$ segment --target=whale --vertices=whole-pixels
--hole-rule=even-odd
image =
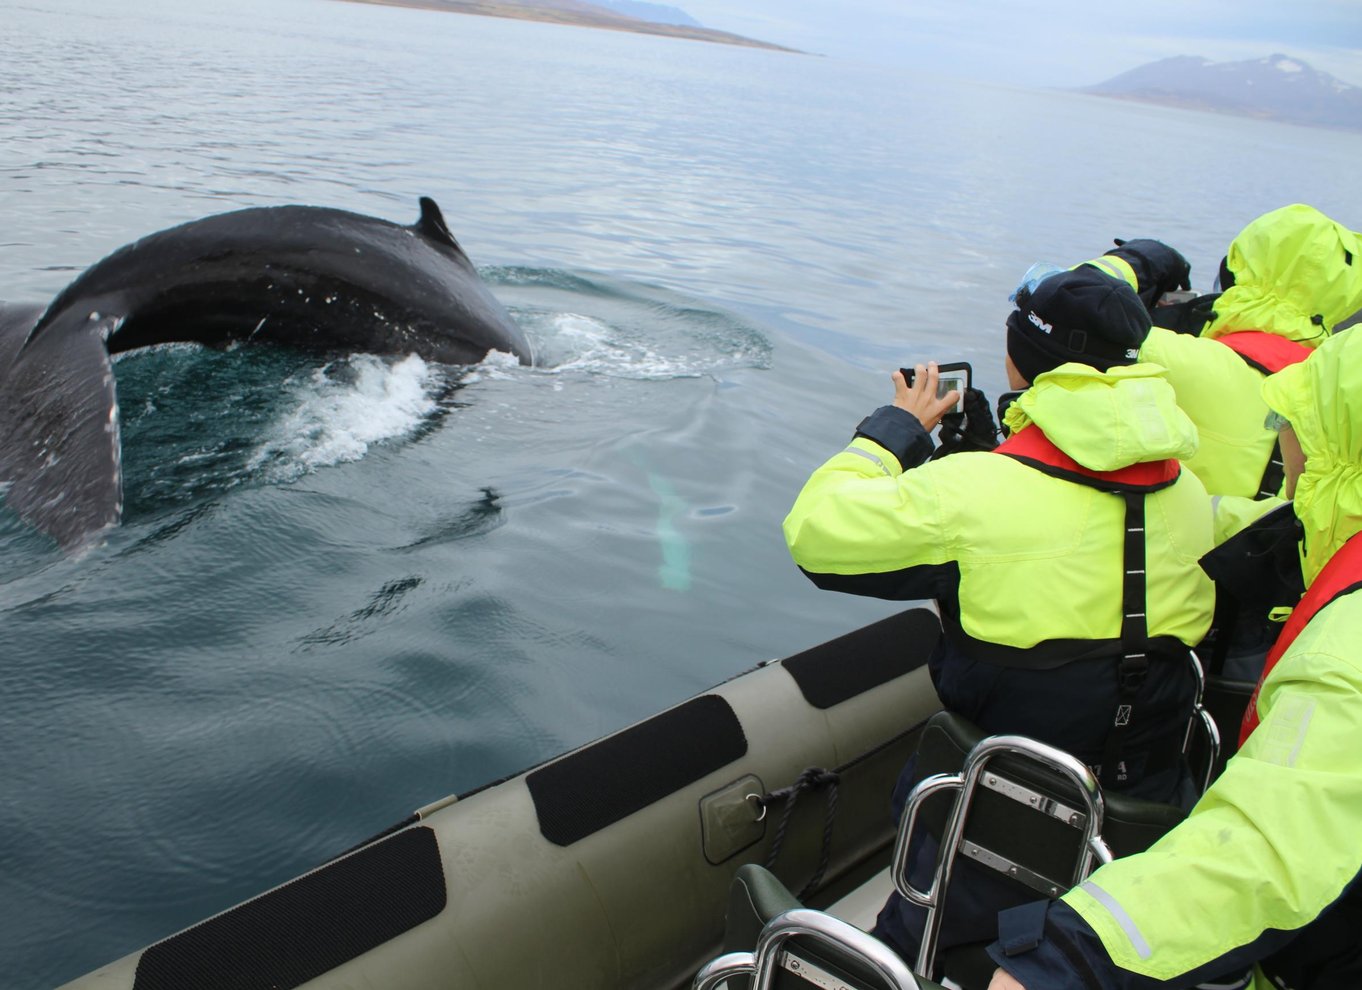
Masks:
[[[411,226],[332,208],[301,205],[250,208],[205,217],[139,238],[86,269],[48,304],[0,302],[0,501],[25,523],[49,535],[69,555],[81,555],[121,522],[124,498],[114,354],[162,344],[188,342],[218,348],[261,343],[328,353],[416,354],[431,362],[455,365],[477,364],[494,351],[509,353],[525,365],[534,362],[531,345],[507,310],[493,295],[451,232],[436,201],[422,196],[418,220]]]

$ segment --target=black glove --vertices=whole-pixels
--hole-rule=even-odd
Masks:
[[[1180,289],[1190,289],[1190,265],[1182,254],[1169,246],[1157,240],[1147,238],[1124,240],[1118,238],[1113,240],[1117,246],[1104,254],[1117,257],[1129,263],[1137,278],[1139,296],[1151,314],[1164,293]]]
[[[991,451],[998,445],[998,430],[987,398],[981,390],[970,387],[965,389],[962,413],[949,413],[942,417],[939,432],[940,446],[932,453],[932,460],[960,451]]]
[[[1151,314],[1153,325],[1159,327],[1194,336],[1199,336],[1204,328],[1217,317],[1213,307],[1221,293],[1214,293],[1199,296],[1189,301],[1156,307]]]
[[[999,425],[999,434],[1005,439],[1009,437],[1011,432],[1005,423],[1006,412],[1010,407],[1023,393],[1022,391],[1009,391],[1000,394],[997,403],[997,421]]]

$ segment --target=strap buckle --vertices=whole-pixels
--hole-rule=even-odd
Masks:
[[[1149,660],[1146,653],[1123,655],[1118,668],[1118,685],[1122,695],[1129,695],[1138,692],[1147,677],[1150,666]]]

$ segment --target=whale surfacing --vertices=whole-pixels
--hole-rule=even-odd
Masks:
[[[52,536],[67,553],[79,553],[121,520],[123,501],[119,417],[111,355],[160,343],[193,342],[219,348],[238,343],[274,344],[324,352],[415,353],[427,360],[454,365],[479,362],[492,350],[512,353],[525,365],[534,358],[528,341],[502,304],[493,296],[450,231],[435,201],[422,197],[418,222],[408,226],[340,210],[308,206],[253,208],[207,217],[147,236],[114,252],[79,276],[47,306],[0,303],[0,482],[4,503],[28,523]]]

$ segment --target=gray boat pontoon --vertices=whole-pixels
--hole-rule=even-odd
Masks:
[[[905,886],[905,848],[890,820],[889,796],[902,765],[921,744],[923,764],[939,772],[916,793],[904,822],[934,831],[945,849],[1011,875],[1043,896],[1064,889],[1096,862],[1146,845],[1181,817],[1173,808],[1103,796],[1084,766],[1068,756],[1013,736],[981,741],[971,727],[940,710],[925,664],[941,632],[935,613],[915,607],[788,658],[769,661],[648,719],[505,780],[436,802],[315,870],[66,985],[71,990],[244,990],[290,988],[313,990],[597,990],[770,987],[876,990],[937,986],[910,975],[924,960],[901,961],[865,932],[895,882]],[[943,964],[948,984],[979,990],[990,967],[979,946],[924,961]],[[1221,724],[1236,723],[1250,686],[1211,682],[1204,697]],[[928,905],[939,901],[955,858],[947,855],[932,889],[904,893]],[[1188,734],[1198,760],[1217,761],[1207,735]],[[1013,819],[1040,814],[1038,827]]]

